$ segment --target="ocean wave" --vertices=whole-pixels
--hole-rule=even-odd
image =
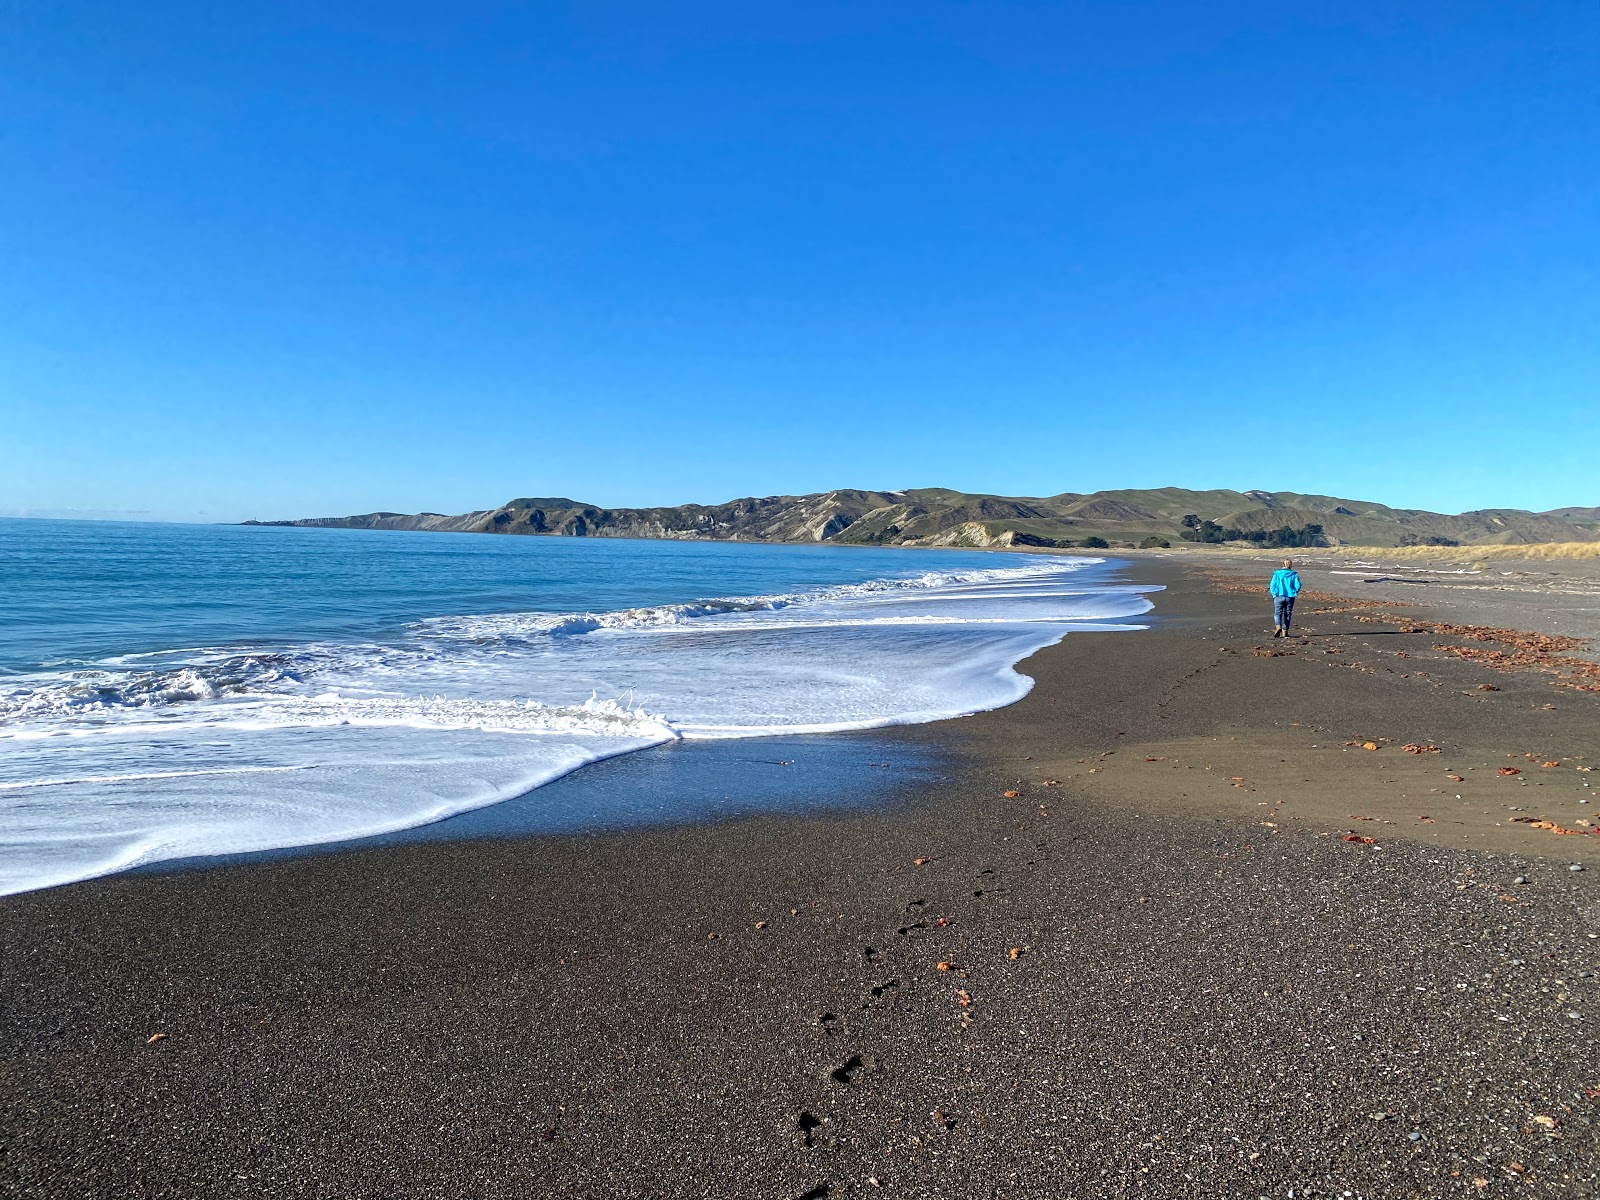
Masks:
[[[0,728],[11,722],[53,718],[89,717],[130,709],[148,709],[257,693],[289,683],[299,683],[312,665],[291,655],[261,653],[232,656],[216,661],[178,665],[164,669],[116,670],[109,660],[89,669],[12,677],[26,681],[0,687]]]
[[[637,608],[600,613],[550,614],[543,613],[497,614],[434,618],[418,624],[417,632],[421,637],[484,642],[510,638],[549,637],[574,637],[604,629],[646,629],[682,624],[703,618],[781,609],[794,601],[778,597],[754,597],[746,599],[719,599]]]
[[[680,736],[666,719],[622,700],[593,698],[575,705],[550,704],[531,699],[499,700],[443,697],[352,697],[329,693],[316,696],[255,697],[248,702],[166,714],[158,724],[143,724],[136,718],[150,706],[133,706],[129,720],[77,726],[60,732],[81,738],[100,733],[121,738],[145,732],[165,734],[206,729],[263,731],[347,726],[408,728],[420,730],[461,730],[513,734],[570,734],[664,741]],[[40,732],[24,729],[0,729],[0,740],[32,740]]]
[[[595,697],[575,705],[549,704],[534,700],[493,700],[434,697],[348,697],[332,693],[319,696],[278,700],[253,710],[249,716],[229,723],[235,727],[332,726],[340,725],[535,734],[581,734],[662,740],[674,740],[678,735],[664,718],[622,701]]]
[[[706,619],[913,597],[929,601],[1009,599],[1014,597],[950,591],[980,585],[1016,585],[1062,573],[1060,561],[1043,560],[1021,566],[931,572],[905,579],[882,579],[799,592],[716,598],[595,613],[510,613],[435,617],[412,623],[410,644],[307,645],[292,651],[254,651],[240,646],[118,655],[81,669],[11,676],[0,687],[0,729],[10,724],[112,716],[125,712],[283,695],[324,677],[404,679],[443,657],[456,657],[462,645],[513,651],[532,640],[574,638],[598,631],[652,631],[699,624]],[[887,624],[938,624],[941,618],[913,616],[875,618],[864,616],[794,621],[789,628]],[[373,713],[428,703],[415,697],[366,701]],[[498,708],[507,729],[530,729],[541,720]],[[188,655],[192,660],[160,668],[151,662]],[[983,624],[983,618],[951,618],[953,624]],[[1035,598],[1074,596],[1081,593],[1049,591]]]
[[[0,676],[0,894],[84,878],[141,862],[337,840],[416,825],[526,793],[588,763],[681,738],[732,738],[851,729],[936,720],[1012,703],[1032,685],[1013,665],[1074,629],[1124,629],[1151,606],[1140,590],[1085,569],[1090,563],[1040,557],[892,579],[591,612],[531,611],[412,619],[386,635],[137,652]],[[640,594],[602,577],[598,590],[620,596]],[[606,798],[599,795],[587,820],[604,823]],[[618,569],[651,563],[622,557]]]
[[[16,791],[39,788],[130,783],[200,777],[279,773],[305,770],[304,765],[288,766],[263,766],[209,769],[135,772],[116,774],[33,779],[14,782],[0,782],[0,791]]]
[[[415,630],[423,637],[483,642],[534,637],[573,637],[601,630],[639,630],[673,626],[736,614],[780,611],[791,607],[869,599],[899,599],[970,585],[1018,583],[1062,573],[1062,562],[1042,560],[1036,564],[1014,567],[932,572],[904,579],[880,579],[805,591],[716,598],[595,613],[514,613],[437,617],[416,623]],[[1078,560],[1088,565],[1102,560]]]

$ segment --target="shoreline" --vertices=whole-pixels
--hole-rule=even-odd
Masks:
[[[703,549],[657,576],[639,559],[596,546],[579,561],[605,560],[609,590],[580,586],[595,576],[569,564],[552,572],[551,603],[526,602],[511,616],[419,617],[381,635],[290,641],[261,636],[211,651],[192,649],[107,666],[108,675],[46,670],[18,681],[0,706],[21,714],[1,795],[14,824],[0,890],[10,892],[105,874],[129,864],[300,844],[328,844],[425,824],[512,798],[590,761],[680,737],[801,734],[935,719],[1011,702],[1029,686],[1009,664],[1068,628],[1102,628],[1148,609],[1149,601],[1129,588],[1101,583],[1110,573],[1099,564],[950,554],[913,560],[881,554],[857,561],[768,549],[738,568]],[[42,735],[78,732],[71,721],[83,708],[107,710],[100,743]],[[131,747],[119,740],[124,724],[150,744]],[[594,610],[561,617],[574,603],[599,602]],[[1024,592],[1069,597],[1030,604]],[[497,563],[483,577],[494,584],[508,569]],[[726,600],[682,599],[716,592]],[[276,727],[310,731],[279,736]]]
[[[881,731],[890,743],[951,756],[937,779],[907,780],[889,806],[554,837],[435,842],[173,874],[121,875],[0,899],[5,1183],[26,1195],[524,1196],[993,1196],[1261,1194],[1455,1195],[1596,1194],[1600,939],[1600,863],[1568,871],[1600,836],[1562,836],[1509,818],[1577,814],[1600,696],[1558,690],[1539,673],[1494,672],[1498,692],[1468,695],[1485,670],[1352,612],[1304,613],[1310,643],[1265,656],[1258,600],[1219,589],[1194,567],[1151,563],[1133,569],[1171,584],[1151,629],[1134,636],[1079,633],[1019,664],[1036,686],[1017,704],[957,720]],[[1440,807],[1445,766],[1459,767],[1473,804]],[[1560,756],[1561,766],[1497,775],[1510,753]],[[1341,744],[1358,736],[1389,738],[1374,752]],[[1440,755],[1401,750],[1426,738]]]
[[[1525,835],[1531,831],[1511,828],[1505,819],[1507,802],[1491,788],[1487,793],[1491,810],[1470,809],[1471,801],[1456,805],[1457,793],[1442,788],[1433,767],[1444,766],[1446,775],[1461,771],[1497,773],[1503,762],[1493,761],[1495,750],[1479,745],[1453,747],[1451,763],[1435,762],[1432,755],[1418,755],[1414,761],[1387,756],[1379,770],[1341,760],[1362,759],[1364,754],[1352,754],[1354,735],[1331,744],[1326,737],[1320,742],[1290,736],[1288,730],[1253,730],[1254,740],[1270,739],[1279,764],[1270,771],[1270,783],[1263,775],[1259,755],[1247,755],[1235,763],[1241,770],[1249,767],[1252,775],[1244,788],[1202,788],[1200,798],[1163,796],[1164,802],[1194,811],[1233,810],[1252,816],[1248,810],[1264,802],[1246,799],[1262,790],[1289,786],[1296,771],[1287,769],[1287,755],[1299,755],[1299,764],[1316,775],[1329,794],[1322,805],[1313,805],[1310,817],[1325,830],[1337,827],[1356,832],[1345,809],[1360,806],[1369,796],[1384,794],[1386,784],[1413,789],[1399,793],[1403,799],[1417,793],[1437,798],[1429,806],[1452,812],[1451,817],[1433,817],[1427,829],[1413,828],[1387,817],[1377,817],[1387,835],[1423,841],[1437,841],[1444,837],[1464,847],[1484,846],[1526,853],[1547,855],[1568,852],[1587,862],[1600,857],[1592,851],[1593,843],[1530,841]],[[730,803],[719,809],[703,809],[696,815],[663,814],[642,822],[625,813],[615,820],[582,827],[516,816],[518,808],[543,807],[529,803],[536,798],[558,804],[590,787],[610,788],[601,768],[617,769],[617,759],[673,752],[673,743],[589,763],[523,796],[450,815],[431,822],[381,834],[260,851],[148,863],[132,868],[137,873],[160,873],[209,868],[213,866],[296,857],[305,854],[334,854],[371,847],[487,836],[542,836],[548,833],[606,833],[626,829],[737,819],[770,811],[768,802]],[[1410,592],[1381,589],[1359,586],[1356,579],[1335,578],[1324,564],[1318,568],[1302,568],[1309,583],[1298,624],[1303,627],[1307,615],[1342,615],[1359,610],[1345,606],[1350,602],[1369,606],[1357,615],[1357,622],[1371,620],[1367,613],[1396,618],[1398,624],[1426,620],[1421,614],[1448,611],[1437,607],[1438,596]],[[939,728],[981,717],[1005,713],[1027,699],[1022,699],[998,708],[922,722],[891,722],[870,728],[766,735],[744,739],[705,739],[708,751],[719,745],[726,754],[737,756],[736,745],[741,742],[782,744],[795,739],[817,739],[819,750],[841,738],[853,739],[852,745],[895,745],[896,735],[933,748],[952,737]],[[1131,558],[1105,557],[1104,561],[1111,574],[1107,584],[1129,581],[1129,575],[1142,567],[1165,578],[1171,568],[1196,570],[1210,577],[1214,587],[1219,568],[1231,579],[1241,568],[1240,555],[1215,555],[1203,559],[1204,551],[1183,551],[1186,561],[1175,563],[1169,556],[1151,555],[1140,562]],[[1127,751],[1162,753],[1175,760],[1181,757],[1219,759],[1215,748],[1192,738],[1185,743],[1171,744],[1153,740],[1147,744],[1127,743]],[[1488,622],[1524,615],[1514,601],[1507,605],[1501,591],[1485,604],[1481,596],[1468,597],[1472,616]],[[1399,661],[1378,644],[1367,638],[1356,651],[1372,662],[1388,660],[1389,666],[1372,668],[1398,674]],[[1566,789],[1572,799],[1583,801],[1586,778],[1562,780],[1577,785]],[[1349,622],[1342,622],[1342,633],[1332,631],[1325,619],[1322,624],[1338,644],[1349,643]],[[1600,811],[1588,813],[1569,807],[1561,809],[1576,821],[1589,817],[1600,825]],[[1058,772],[1064,779],[1088,776],[1070,769],[1075,763],[1061,763]],[[1594,623],[1583,625],[1600,642],[1600,609],[1596,609]],[[1158,606],[1143,617],[1153,626],[1165,619]],[[854,782],[835,778],[831,786],[836,790],[860,785],[860,776]],[[1169,585],[1164,582],[1151,585],[1146,594],[1156,598]],[[1250,562],[1276,563],[1276,555],[1250,556]],[[883,780],[865,780],[874,791],[888,791]],[[1026,676],[1022,668],[1034,655],[1019,660],[1010,668]],[[1349,648],[1333,650],[1320,646],[1325,654],[1347,655]],[[1093,630],[1071,630],[1062,637],[1081,637]],[[1254,576],[1239,576],[1248,588],[1256,587]],[[805,814],[804,804],[790,804],[786,810]],[[1401,743],[1378,733],[1381,746]],[[1408,666],[1417,665],[1410,650],[1402,652]],[[1589,789],[1600,802],[1600,778]],[[1535,777],[1532,785],[1543,789],[1550,780]],[[1592,766],[1600,766],[1600,747],[1595,747]],[[1106,661],[1101,668],[1109,673],[1116,670],[1114,661]],[[1034,653],[1047,653],[1063,644],[1059,641]],[[1341,665],[1367,670],[1363,662],[1345,664],[1341,656]],[[1539,691],[1535,686],[1518,692],[1536,697]],[[1464,680],[1469,687],[1479,677],[1499,679],[1499,675],[1480,676]],[[1143,798],[1143,787],[1134,790],[1133,800]],[[1381,778],[1387,775],[1404,775],[1404,781]],[[1518,786],[1529,786],[1530,780],[1517,778]],[[1447,594],[1443,601],[1447,606],[1456,598]],[[1201,768],[1212,774],[1221,769],[1208,766]],[[826,802],[818,803],[820,811],[830,810]],[[1515,756],[1526,760],[1526,751],[1518,751]],[[703,785],[698,782],[686,785],[690,790]],[[1148,628],[1121,632],[1148,633]],[[1509,830],[1509,835],[1496,835],[1495,830]],[[1358,741],[1363,747],[1368,739],[1363,734]],[[1585,757],[1581,750],[1573,752],[1579,760]],[[1588,600],[1588,592],[1572,593]],[[1534,729],[1531,740],[1537,741],[1539,733]],[[927,727],[926,737],[915,731]],[[1433,814],[1418,812],[1417,817],[1429,817]],[[853,803],[833,807],[854,808]],[[1477,699],[1488,702],[1488,693]],[[1523,763],[1512,763],[1520,772]],[[668,785],[676,796],[677,785]],[[1109,780],[1092,781],[1104,786]],[[561,784],[559,793],[549,790]],[[487,826],[494,832],[478,832]],[[1539,764],[1550,760],[1539,756]],[[1436,600],[1432,608],[1425,601]],[[1348,734],[1357,726],[1341,731]],[[1321,750],[1313,756],[1306,751]],[[1113,642],[1111,658],[1116,656]],[[1107,770],[1102,764],[1097,773]]]
[[[810,815],[891,807],[904,792],[942,778],[951,765],[935,744],[918,746],[885,735],[900,725],[874,728],[729,739],[679,739],[593,761],[519,796],[392,831],[335,841],[149,862],[118,873],[164,875],[441,842],[613,835],[677,826],[689,827],[776,815]],[[605,796],[605,817],[597,819],[591,812],[596,794]]]

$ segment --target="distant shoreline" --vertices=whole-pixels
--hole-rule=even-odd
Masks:
[[[840,490],[796,496],[746,497],[724,503],[614,509],[562,497],[512,499],[499,507],[456,515],[378,511],[351,516],[241,522],[256,527],[334,528],[658,539],[933,546],[942,548],[1110,550],[1240,546],[1250,549],[1296,549],[1343,545],[1382,547],[1579,543],[1600,544],[1600,508],[1566,507],[1541,513],[1512,509],[1488,509],[1456,514],[1394,508],[1373,502],[1287,492],[1196,491],[1174,488],[1068,493],[1050,497],[1013,497],[934,488],[899,491]]]
[[[1502,561],[1600,558],[1600,542],[1565,542],[1426,546],[1342,545],[1269,549],[1247,544],[1177,542],[1158,548],[1121,545],[1098,548],[999,544],[983,546],[960,546],[901,543],[804,542],[743,538],[674,537],[655,538],[638,535],[589,535],[591,541],[672,541],[752,545],[825,545],[851,549],[959,550],[1146,559],[1171,558],[1174,554],[1192,560],[1200,557],[1315,560],[1321,555],[1352,559],[1367,558],[1408,563],[1469,563],[1480,559]],[[294,522],[249,521],[216,523],[217,527],[324,529],[369,532],[475,532],[463,530],[404,530],[347,526],[298,524]],[[573,535],[547,533],[516,536],[562,538]]]

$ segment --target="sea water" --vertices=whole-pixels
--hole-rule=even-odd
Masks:
[[[744,738],[931,721],[1013,703],[1031,684],[1013,665],[1073,629],[1123,629],[1151,603],[1099,560],[985,552],[0,519],[0,895],[166,860],[337,841],[415,826],[523,794],[591,762],[681,738]]]

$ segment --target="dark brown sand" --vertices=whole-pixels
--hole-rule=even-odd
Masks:
[[[124,876],[0,900],[0,1182],[16,1195],[78,1197],[681,1197],[1518,1196],[1599,1196],[1600,838],[1531,827],[1523,814],[1576,830],[1599,757],[1600,696],[1558,688],[1541,672],[1492,672],[1431,649],[1443,640],[1303,604],[1305,643],[1264,638],[1261,599],[1214,589],[1189,565],[1145,561],[1134,571],[1172,584],[1147,634],[1077,634],[1025,664],[1038,687],[1012,709],[900,733],[945,744],[967,764],[955,781],[870,815],[777,817],[607,835],[404,846],[163,876]]]

